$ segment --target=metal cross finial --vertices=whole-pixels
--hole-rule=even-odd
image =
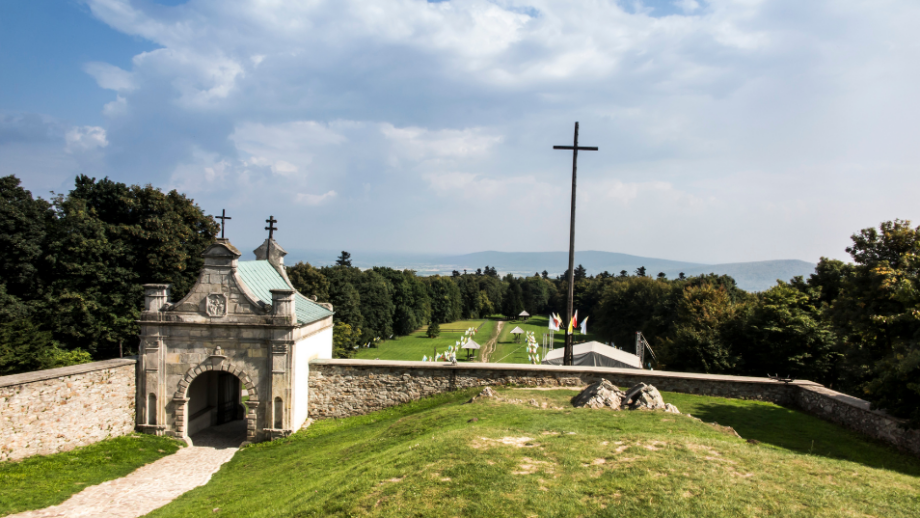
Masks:
[[[233,218],[225,216],[225,209],[222,209],[222,213],[221,216],[215,216],[215,219],[220,219],[221,221],[221,239],[225,238],[225,220],[229,220]]]
[[[277,220],[273,218],[270,214],[270,218],[265,222],[269,223],[269,227],[265,227],[265,230],[269,230],[269,239],[270,241],[273,237],[273,231],[278,230],[274,225],[274,223],[277,223]]]
[[[573,315],[574,283],[574,250],[575,216],[576,182],[577,161],[578,150],[591,151],[597,151],[598,147],[578,147],[578,141],[579,123],[575,122],[574,146],[554,146],[554,149],[573,150],[572,185],[571,213],[570,228],[570,242],[568,276],[568,300],[567,304],[568,314],[568,321],[571,322]],[[563,360],[564,365],[573,365],[573,352],[572,335],[566,333]]]

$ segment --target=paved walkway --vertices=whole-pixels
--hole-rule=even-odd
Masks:
[[[165,505],[184,493],[207,482],[220,466],[231,459],[245,438],[245,420],[240,420],[208,429],[192,437],[194,446],[182,448],[177,452],[138,469],[124,477],[86,488],[60,505],[38,510],[11,515],[6,518],[45,518],[49,517],[86,518],[95,517],[118,518],[137,518]]]

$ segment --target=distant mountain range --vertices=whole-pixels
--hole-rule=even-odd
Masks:
[[[703,264],[637,256],[619,253],[596,251],[578,251],[575,256],[575,263],[583,265],[591,276],[606,271],[615,275],[625,269],[631,276],[638,267],[645,266],[648,275],[655,276],[662,271],[670,278],[675,278],[682,272],[688,276],[712,273],[731,275],[741,288],[750,291],[762,291],[774,285],[778,279],[787,281],[796,276],[807,276],[814,272],[815,264],[799,260],[774,260],[739,263]],[[385,266],[400,269],[413,269],[421,276],[436,275],[450,275],[453,270],[473,272],[488,265],[496,268],[501,275],[511,273],[517,276],[529,276],[546,269],[552,278],[565,272],[568,260],[568,252],[503,252],[488,251],[461,255],[447,255],[352,252],[352,265],[365,269],[375,266]],[[341,252],[325,250],[290,249],[285,264],[292,265],[299,261],[306,261],[315,266],[332,265]]]

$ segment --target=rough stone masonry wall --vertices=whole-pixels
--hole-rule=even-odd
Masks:
[[[309,416],[316,419],[345,417],[364,414],[398,404],[447,391],[469,387],[492,385],[582,386],[605,378],[620,386],[630,386],[642,382],[653,384],[660,390],[746,399],[762,400],[785,404],[793,403],[793,391],[796,384],[817,385],[810,382],[797,382],[787,385],[765,378],[758,378],[597,367],[572,367],[501,364],[459,364],[355,360],[317,360],[310,363],[310,392]]]
[[[38,454],[44,455],[69,450],[108,438],[128,434],[134,430],[135,412],[135,379],[136,361],[132,359],[117,359],[61,368],[0,377],[0,461],[15,460]]]
[[[830,390],[817,383],[802,380],[787,384],[764,378],[594,367],[570,367],[531,365],[487,364],[461,364],[351,360],[315,360],[310,365],[309,416],[315,419],[336,418],[360,415],[431,395],[462,388],[490,385],[579,386],[606,379],[621,387],[643,382],[654,385],[660,390],[741,399],[761,400],[800,408],[807,412],[895,446],[920,457],[920,431],[903,429],[903,422],[879,412],[870,410],[868,402]]]

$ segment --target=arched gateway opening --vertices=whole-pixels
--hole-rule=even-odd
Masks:
[[[192,380],[187,392],[187,435],[195,445],[215,445],[226,443],[242,443],[247,438],[247,409],[245,404],[249,396],[248,390],[237,376],[228,371],[204,371]]]

